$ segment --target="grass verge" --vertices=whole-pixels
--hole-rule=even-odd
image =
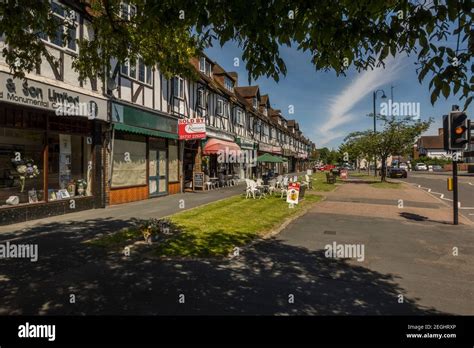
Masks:
[[[293,209],[288,208],[286,201],[278,196],[261,199],[246,199],[241,196],[236,196],[169,216],[174,229],[179,231],[159,243],[150,245],[151,255],[162,257],[212,257],[225,256],[231,253],[235,247],[243,246],[253,240],[264,235],[281,224],[287,219],[316,202],[320,201],[323,197],[306,192],[304,199]],[[134,228],[113,233],[88,242],[89,244],[101,247],[113,249],[121,248],[138,240],[143,240],[142,234]]]

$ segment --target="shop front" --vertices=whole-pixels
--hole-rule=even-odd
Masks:
[[[112,128],[112,143],[110,151],[108,197],[108,203],[112,205],[141,200],[180,192],[179,148],[177,130],[178,119],[164,115],[151,112],[124,104],[113,102],[111,106]]]
[[[239,178],[242,179],[252,178],[252,168],[256,167],[257,163],[256,161],[257,155],[257,143],[250,139],[240,137],[236,139],[236,143],[240,146],[241,150],[245,153],[247,159],[241,161],[239,171]]]
[[[286,163],[287,170],[290,174],[291,173],[296,171],[296,163],[295,154],[292,150],[283,148],[282,150],[282,154],[285,159],[287,160]]]
[[[107,117],[107,103],[105,99],[50,85],[30,79],[23,80],[15,79],[7,73],[0,72],[0,225],[9,224],[89,209],[103,207],[102,164],[103,145],[102,132],[105,128]]]
[[[207,137],[202,143],[202,172],[211,178],[216,178],[222,181],[230,177],[235,177],[240,175],[240,149],[239,145],[235,143],[235,137],[226,133],[208,129],[207,132]]]

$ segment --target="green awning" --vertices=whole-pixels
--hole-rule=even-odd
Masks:
[[[280,156],[274,156],[280,158],[283,162],[287,162],[289,160],[287,158]]]
[[[138,127],[127,125],[120,123],[114,123],[114,129],[116,130],[128,132],[132,133],[137,134],[145,135],[155,137],[160,137],[174,139],[178,139],[178,135],[165,132]]]
[[[282,159],[276,156],[274,156],[268,153],[266,153],[262,155],[257,157],[257,162],[261,162],[278,163],[282,163],[283,161]]]

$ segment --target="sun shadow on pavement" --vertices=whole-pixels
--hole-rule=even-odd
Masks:
[[[408,220],[418,221],[423,222],[432,222],[437,223],[450,225],[451,223],[446,221],[434,220],[429,219],[425,216],[419,215],[419,214],[404,212],[402,212],[398,214],[400,215],[400,216]]]
[[[323,250],[312,251],[274,239],[263,240],[242,249],[240,256],[234,258],[174,260],[148,259],[132,248],[130,256],[126,257],[120,252],[109,252],[80,242],[104,233],[126,226],[129,221],[102,219],[96,219],[72,224],[56,223],[30,228],[15,243],[38,243],[39,259],[36,263],[25,259],[1,260],[0,281],[0,314],[111,315],[254,315],[358,315],[443,314],[432,308],[423,308],[417,304],[418,299],[407,297],[405,291],[398,286],[393,275],[379,273],[364,267],[353,265],[343,260],[325,258]],[[185,303],[181,304],[178,300],[180,294],[184,295]],[[399,294],[404,296],[404,302],[399,304]],[[75,297],[75,303],[70,303],[72,293]],[[290,300],[290,295],[294,295],[294,304]]]

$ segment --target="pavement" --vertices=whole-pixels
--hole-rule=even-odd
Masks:
[[[39,243],[39,258],[37,262],[26,260],[0,260],[0,314],[51,314],[68,315],[113,314],[178,315],[315,315],[474,314],[474,230],[468,221],[458,226],[450,225],[446,206],[423,191],[407,186],[402,189],[375,189],[361,182],[341,185],[335,192],[325,193],[327,199],[311,208],[308,213],[289,224],[280,234],[245,247],[236,258],[166,260],[150,259],[132,251],[128,258],[119,252],[110,252],[80,243],[103,231],[109,231],[126,223],[128,218],[148,214],[157,215],[166,213],[165,206],[179,203],[179,196],[171,196],[120,206],[114,210],[89,211],[87,215],[57,217],[51,221],[21,227],[20,231],[0,233],[0,243],[13,240],[17,243]],[[365,260],[326,257],[324,247],[334,242],[364,244]],[[240,187],[202,194],[184,194],[187,208],[209,199],[239,193]],[[404,208],[398,208],[398,198],[404,199]],[[453,247],[458,248],[458,256],[453,255]],[[75,295],[75,303],[70,303],[71,295]]]
[[[106,229],[108,223],[114,224],[114,227],[126,227],[130,225],[130,220],[134,218],[138,219],[157,218],[161,218],[178,212],[239,194],[244,193],[246,185],[241,183],[235,186],[226,187],[208,191],[199,191],[182,193],[160,197],[153,198],[146,200],[111,206],[101,209],[96,209],[77,212],[14,224],[4,226],[0,226],[0,239],[5,233],[21,235],[23,232],[33,229],[39,231],[44,229],[51,230],[57,224],[77,224],[85,225],[89,220],[96,230],[99,220],[104,223]]]

